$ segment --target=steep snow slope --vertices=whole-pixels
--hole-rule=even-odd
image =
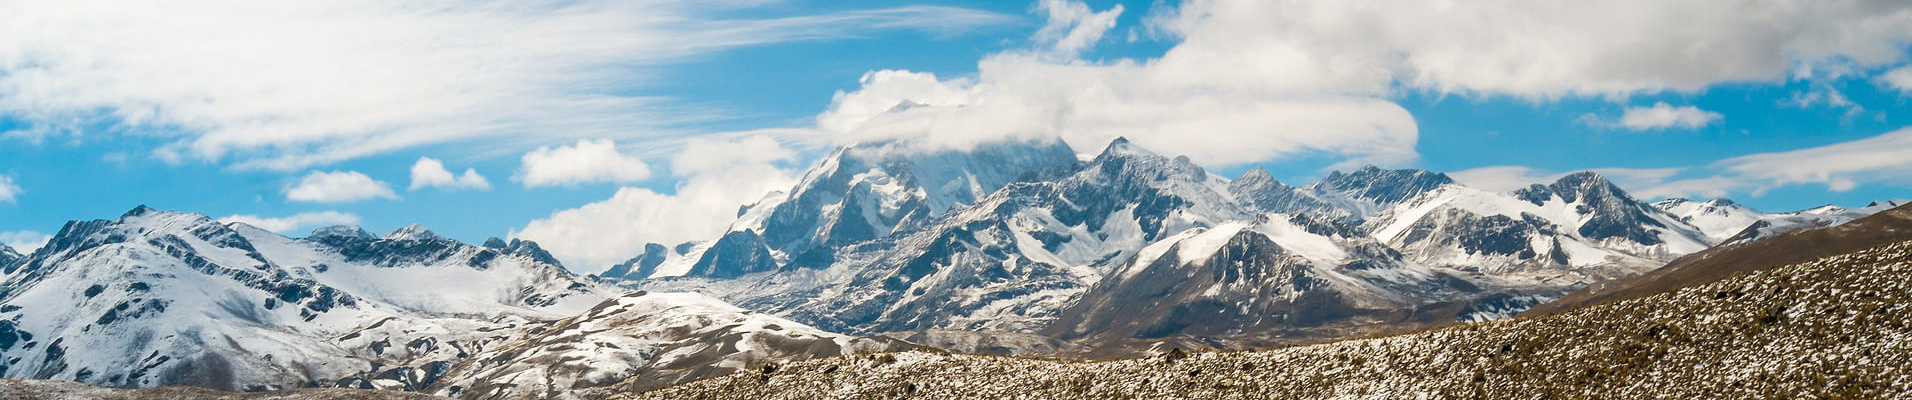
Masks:
[[[774,269],[787,264],[816,268],[827,267],[832,252],[839,247],[916,229],[957,206],[973,203],[1009,183],[1050,169],[1067,170],[1076,165],[1075,152],[1058,140],[988,144],[966,150],[922,148],[918,142],[898,141],[853,145],[838,150],[815,165],[787,196],[771,197],[749,207],[727,233],[695,256],[695,263],[682,273],[690,275],[728,277]],[[654,273],[653,277],[674,276]]]
[[[698,294],[634,292],[605,301],[583,314],[535,329],[528,338],[484,351],[453,369],[429,391],[441,395],[466,398],[551,399],[590,399],[617,392],[642,391],[733,372],[761,363],[873,352],[900,351],[916,347],[890,338],[861,338],[829,333],[784,319],[742,309]]]
[[[1457,277],[1457,271],[1429,268],[1404,259],[1400,254],[1351,230],[1305,216],[1269,214],[1254,222],[1231,222],[1207,229],[1194,229],[1152,244],[1094,286],[1043,332],[1097,347],[1097,354],[1114,355],[1132,354],[1162,339],[1195,338],[1206,347],[1251,348],[1338,337],[1382,324],[1422,326],[1478,317],[1473,302],[1502,294],[1486,282],[1472,282]],[[1480,304],[1482,310],[1493,307],[1497,298]],[[1456,303],[1455,307],[1433,307],[1434,303]]]
[[[651,290],[702,290],[748,308],[766,310],[832,331],[862,333],[946,329],[1032,331],[1044,325],[1081,292],[1148,243],[1193,228],[1253,217],[1253,213],[1234,203],[1226,179],[1212,175],[1184,158],[1169,159],[1119,140],[1071,175],[1048,181],[1012,183],[974,205],[959,208],[914,232],[844,247],[828,258],[830,267],[822,270],[795,270],[751,275],[733,280],[690,279],[640,283]]]
[[[24,258],[25,256],[19,253],[14,249],[4,244],[0,244],[0,267],[3,267],[11,263]]]
[[[1654,204],[1658,208],[1676,216],[1702,230],[1712,243],[1721,244],[1758,240],[1797,230],[1835,226],[1907,203],[1900,200],[1875,202],[1865,207],[1850,209],[1829,205],[1799,211],[1782,213],[1771,213],[1755,210],[1722,198],[1696,202],[1683,198],[1670,198]]]
[[[307,240],[292,240],[240,224],[224,225],[197,214],[162,212],[140,206],[116,220],[70,222],[42,251],[5,267],[0,300],[0,377],[63,379],[110,386],[189,385],[233,390],[325,386],[422,388],[459,357],[513,338],[513,328],[537,318],[550,318],[583,310],[606,297],[599,287],[575,280],[563,268],[540,261],[534,245],[520,244],[518,253],[466,245],[439,238],[421,229],[409,229],[382,240],[355,229],[327,229]]]
[[[1701,250],[1709,246],[1702,232],[1673,216],[1637,201],[1599,175],[1588,172],[1565,176],[1551,185],[1537,185],[1511,193],[1493,193],[1458,185],[1447,185],[1402,202],[1400,206],[1375,216],[1366,225],[1376,238],[1423,264],[1475,271],[1505,279],[1563,288],[1638,274],[1679,256]]]
[[[750,230],[733,232],[703,256],[753,267],[629,284],[650,291],[695,291],[836,332],[863,334],[949,330],[1044,332],[1103,343],[1183,335],[1202,340],[1337,336],[1359,331],[1401,329],[1455,322],[1501,318],[1598,281],[1633,275],[1709,245],[1702,231],[1659,209],[1640,203],[1597,174],[1581,173],[1511,193],[1491,193],[1461,186],[1439,173],[1368,167],[1298,188],[1274,180],[1265,170],[1251,170],[1231,182],[1181,157],[1164,157],[1120,139],[1070,173],[1034,176],[911,229],[897,228],[888,236],[819,249],[799,258],[809,268],[785,268],[768,247],[731,245],[764,239]],[[764,221],[754,208],[742,220]],[[1205,317],[1177,321],[1199,308]],[[1176,328],[1211,325],[1213,330]]]
[[[1789,232],[1840,225],[1882,211],[1909,203],[1904,200],[1891,200],[1893,201],[1875,202],[1863,208],[1850,209],[1829,205],[1800,211],[1773,215],[1755,223],[1720,243],[1731,244],[1743,243],[1765,239]]]
[[[1303,188],[1313,196],[1351,214],[1357,218],[1367,218],[1428,191],[1455,183],[1452,179],[1443,174],[1414,169],[1384,170],[1370,165],[1352,172],[1346,173],[1335,171],[1321,181],[1309,185]]]
[[[1747,207],[1723,198],[1718,198],[1700,202],[1675,197],[1656,202],[1654,206],[1675,216],[1701,230],[1712,243],[1721,242],[1739,233],[1759,221],[1774,217],[1774,214],[1764,212]]]

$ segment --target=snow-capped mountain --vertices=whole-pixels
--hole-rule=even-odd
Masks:
[[[1162,157],[1119,138],[1095,157],[1061,173],[1052,165],[966,205],[953,201],[948,212],[920,222],[876,224],[888,234],[845,236],[814,228],[804,255],[791,255],[772,245],[739,245],[773,236],[754,229],[733,230],[701,257],[744,267],[693,273],[686,277],[627,282],[628,286],[659,291],[694,291],[833,331],[858,334],[960,330],[1035,333],[1090,340],[1180,336],[1202,338],[1322,335],[1504,317],[1595,282],[1635,275],[1717,242],[1708,232],[1667,211],[1639,201],[1596,173],[1581,173],[1504,194],[1464,186],[1437,172],[1366,167],[1296,188],[1278,181],[1256,168],[1232,180],[1212,174],[1184,157]],[[780,201],[776,214],[822,216],[848,203],[823,203],[821,210],[803,211],[802,202]],[[657,246],[645,252],[667,254],[634,262],[634,271],[681,254]],[[761,205],[746,211],[736,226],[765,226]],[[827,160],[808,176],[830,176],[845,163]],[[813,178],[790,193],[820,193]],[[990,151],[1019,153],[1068,151],[1007,150],[1004,143]],[[818,226],[842,224],[833,218]]]
[[[820,268],[828,265],[835,248],[917,229],[957,206],[971,204],[1010,183],[1052,171],[1068,171],[1077,164],[1075,152],[1058,140],[986,144],[969,150],[927,149],[912,141],[895,141],[845,146],[818,162],[788,194],[775,193],[745,208],[726,234],[707,243],[686,243],[664,252],[661,245],[653,245],[619,269],[606,272],[605,276],[635,279],[689,275],[698,276],[731,277],[789,266]]]
[[[512,339],[510,328],[583,311],[606,297],[601,287],[580,281],[558,266],[538,260],[534,245],[521,244],[517,253],[461,244],[413,227],[380,240],[354,228],[330,228],[306,239],[290,239],[242,224],[223,224],[200,215],[157,211],[141,206],[117,219],[69,222],[41,251],[6,266],[0,289],[0,375],[17,378],[64,379],[111,386],[189,385],[233,390],[317,386],[421,388],[461,356]]]
[[[1485,273],[1503,279],[1520,279],[1535,285],[1575,288],[1591,282],[1634,275],[1652,269],[1676,257],[1704,249],[1710,244],[1700,230],[1661,210],[1637,201],[1606,179],[1589,171],[1566,176],[1549,185],[1535,185],[1509,193],[1494,193],[1454,184],[1445,185],[1402,202],[1399,206],[1380,213],[1364,225],[1374,237],[1423,264]]]
[[[1718,198],[1705,201],[1695,201],[1685,198],[1675,197],[1656,202],[1654,206],[1675,216],[1699,229],[1713,242],[1721,242],[1737,234],[1757,222],[1771,217],[1773,214],[1756,210],[1723,198]]]
[[[1238,202],[1258,212],[1269,213],[1312,214],[1335,216],[1350,216],[1347,211],[1329,204],[1305,189],[1293,187],[1277,181],[1265,168],[1255,167],[1229,183],[1228,191]]]
[[[425,391],[466,398],[577,398],[576,389],[630,390],[656,387],[733,371],[754,363],[916,347],[893,338],[862,338],[830,333],[774,316],[747,311],[701,295],[629,293],[568,272],[533,241],[492,239],[479,246],[462,243],[413,225],[379,237],[349,225],[321,228],[304,238],[288,238],[241,223],[221,223],[198,214],[159,211],[141,206],[115,220],[72,221],[37,253],[0,265],[0,377],[69,380],[115,387],[196,386],[228,390],[339,387]]]
[[[541,327],[525,339],[485,350],[448,372],[429,392],[452,397],[498,399],[577,399],[600,398],[612,394],[644,391],[731,372],[763,363],[852,354],[909,350],[917,347],[896,339],[854,337],[826,332],[774,316],[744,310],[709,297],[690,293],[648,293],[639,291],[609,299],[582,314]]]
[[[0,267],[4,267],[9,264],[25,257],[14,249],[4,244],[0,244]]]
[[[1365,236],[1306,215],[1267,214],[1255,221],[1227,222],[1211,228],[1192,228],[1152,244],[1098,282],[1044,331],[1057,337],[1109,347],[1168,338],[1195,338],[1236,342],[1222,347],[1261,347],[1302,339],[1314,339],[1348,334],[1365,322],[1413,323],[1417,320],[1454,320],[1454,313],[1431,318],[1417,314],[1425,307],[1441,313],[1453,307],[1426,307],[1433,303],[1447,302],[1465,304],[1495,293],[1488,284],[1471,282],[1452,271],[1421,266]],[[1115,349],[1103,348],[1102,353],[1118,353]]]
[[[1349,173],[1335,171],[1321,181],[1308,185],[1305,189],[1317,199],[1330,203],[1341,210],[1360,218],[1366,218],[1428,191],[1455,183],[1452,179],[1443,174],[1420,170],[1387,170],[1372,166],[1368,166]]]
[[[1180,231],[1221,221],[1251,218],[1255,214],[1231,201],[1226,179],[1210,174],[1185,158],[1170,159],[1149,152],[1119,139],[1092,160],[1059,179],[1013,183],[972,205],[958,208],[918,230],[836,249],[828,268],[781,271],[751,275],[738,279],[683,279],[640,283],[656,290],[703,290],[748,308],[765,310],[829,330],[859,334],[936,329],[1033,331],[1044,326],[1083,291],[1146,244]]]
[[[1835,226],[1908,203],[1903,200],[1875,202],[1861,208],[1851,209],[1830,205],[1792,212],[1778,213],[1763,212],[1720,198],[1699,202],[1683,198],[1671,198],[1653,204],[1700,229],[1716,244],[1738,244],[1771,237],[1784,233],[1799,230]]]

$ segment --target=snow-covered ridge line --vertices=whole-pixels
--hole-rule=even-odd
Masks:
[[[855,157],[858,147],[841,149],[808,173],[803,184],[746,210],[729,235],[688,247],[653,246],[612,279],[630,287],[662,291],[695,291],[840,333],[908,335],[925,330],[995,330],[1022,333],[1055,332],[1073,307],[1155,266],[1226,275],[1242,272],[1236,265],[1272,266],[1320,285],[1302,284],[1293,298],[1334,294],[1344,309],[1308,318],[1295,318],[1284,305],[1239,311],[1253,300],[1219,286],[1187,293],[1185,307],[1233,307],[1249,321],[1310,321],[1400,327],[1401,321],[1366,315],[1412,315],[1416,321],[1468,321],[1503,317],[1593,283],[1639,274],[1676,258],[1740,236],[1738,231],[1765,229],[1764,234],[1815,225],[1699,219],[1640,201],[1597,173],[1581,172],[1511,192],[1483,192],[1428,170],[1365,167],[1298,187],[1282,183],[1260,168],[1232,180],[1213,174],[1185,157],[1160,155],[1118,138],[1092,157],[1070,158],[1039,143],[1000,143],[974,153],[942,153],[936,157],[972,161],[939,163],[948,176],[1009,176],[967,170],[993,154],[1057,154],[1053,163],[1027,170],[985,196],[953,198],[946,212],[904,211],[928,186],[913,178],[920,164]],[[1269,329],[1316,329],[1299,325],[1266,324]],[[970,196],[985,193],[974,185],[960,184]],[[1117,295],[1097,301],[1142,301]]]

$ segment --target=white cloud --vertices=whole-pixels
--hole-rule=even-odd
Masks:
[[[25,192],[22,188],[13,182],[13,177],[9,175],[0,175],[0,203],[12,203],[16,202],[19,195]]]
[[[1706,126],[1722,118],[1720,113],[1700,109],[1694,106],[1671,106],[1664,102],[1660,102],[1650,107],[1627,107],[1618,122],[1617,126],[1636,131],[1673,128],[1690,129],[1695,129]]]
[[[0,244],[3,244],[22,254],[30,254],[46,244],[52,237],[51,235],[29,230],[22,231],[0,232]]]
[[[768,43],[848,39],[886,31],[915,30],[946,36],[979,26],[1014,21],[1005,15],[959,8],[918,6],[767,18],[734,18],[741,14],[758,14],[777,1],[594,0],[525,2],[381,0],[294,0],[280,1],[186,0],[161,3],[75,0],[0,2],[0,15],[33,17],[0,20],[0,115],[26,121],[30,127],[13,135],[99,135],[103,132],[160,132],[168,143],[154,152],[160,159],[235,162],[241,167],[289,170],[428,144],[477,141],[518,150],[579,138],[639,138],[678,134],[661,128],[717,116],[718,112],[671,105],[666,99],[631,94],[659,80],[660,67],[722,50]]]
[[[399,197],[388,184],[355,171],[340,171],[324,172],[314,171],[301,179],[299,183],[284,189],[288,200],[306,202],[334,203],[349,202],[378,198],[398,200]]]
[[[1125,137],[1159,152],[1186,155],[1208,164],[1236,164],[1304,154],[1327,153],[1348,157],[1348,164],[1400,165],[1414,160],[1418,128],[1408,111],[1386,100],[1349,96],[1247,91],[1213,87],[1185,87],[1175,77],[1149,65],[1124,63],[1112,65],[1054,64],[1030,55],[1004,54],[982,61],[980,80],[956,79],[935,82],[933,75],[903,71],[878,71],[866,76],[862,90],[837,95],[830,109],[818,117],[819,127],[839,133],[842,142],[914,137],[929,145],[962,148],[993,140],[1059,136],[1072,146],[1093,153],[1115,137]],[[913,107],[895,107],[899,104],[921,104]]]
[[[1185,3],[1176,15],[1158,20],[1159,29],[1187,38],[1159,62],[1194,81],[1379,93],[1393,90],[1391,83],[1446,92],[1504,94],[1540,100],[1574,95],[1623,96],[1639,92],[1694,91],[1723,82],[1769,82],[1782,80],[1801,66],[1841,64],[1862,68],[1893,64],[1904,59],[1903,44],[1912,40],[1912,3],[1896,0],[1823,1],[1809,0],[1625,0],[1592,2],[1563,0],[1498,0],[1455,2],[1376,0],[1293,2],[1249,0],[1199,0]]]
[[[446,169],[442,161],[427,157],[421,157],[411,169],[411,184],[409,190],[415,190],[426,187],[437,187],[454,190],[463,189],[489,190],[491,186],[488,180],[470,167],[461,175],[454,175]]]
[[[573,146],[541,147],[522,156],[522,170],[515,178],[528,187],[539,187],[608,182],[617,183],[627,183],[641,181],[651,177],[651,171],[647,164],[638,157],[621,153],[612,140],[580,140]]]
[[[676,244],[687,241],[711,239],[722,233],[736,217],[740,206],[759,200],[769,191],[786,189],[796,182],[793,172],[776,164],[791,161],[796,154],[768,137],[754,136],[731,141],[694,141],[686,144],[670,164],[673,175],[682,179],[674,193],[666,194],[642,188],[623,187],[610,199],[556,212],[544,219],[536,220],[511,233],[512,237],[534,240],[575,269],[582,271],[598,270],[636,255],[646,243]]]
[[[1912,95],[1912,66],[1904,66],[1889,71],[1882,74],[1878,77],[1878,81],[1883,87],[1899,91],[1903,95]]]
[[[1106,32],[1115,27],[1117,19],[1124,9],[1122,5],[1115,5],[1111,9],[1099,12],[1092,11],[1085,3],[1066,0],[1040,0],[1036,6],[1036,10],[1048,16],[1048,22],[1034,35],[1037,41],[1051,44],[1055,54],[1062,57],[1072,58],[1099,42]]]
[[[1335,167],[1366,163],[1401,166],[1417,160],[1418,126],[1413,116],[1389,99],[1403,90],[1510,96],[1543,101],[1568,96],[1618,97],[1667,91],[1695,91],[1724,82],[1783,82],[1799,65],[1846,64],[1861,68],[1895,63],[1904,57],[1901,45],[1912,38],[1912,3],[1889,1],[1831,2],[1805,1],[1762,2],[1693,0],[1419,2],[1379,0],[1288,2],[1252,0],[1198,0],[1183,3],[1176,11],[1149,18],[1151,30],[1181,40],[1161,57],[1144,60],[1089,61],[1071,57],[1094,45],[1122,10],[1095,12],[1076,1],[1043,1],[1036,10],[1050,17],[1033,49],[992,54],[981,61],[975,78],[941,79],[919,72],[880,70],[866,75],[859,90],[839,93],[817,124],[847,142],[903,137],[926,138],[925,143],[957,147],[999,139],[1055,135],[1088,152],[1121,135],[1165,153],[1187,155],[1204,163],[1222,165],[1323,155],[1342,160]],[[1718,114],[1682,107],[1657,120],[1651,112],[1635,115],[1627,125],[1680,127],[1713,122]]]
[[[1832,191],[1848,191],[1863,183],[1874,182],[1895,182],[1902,185],[1912,177],[1912,127],[1907,127],[1873,137],[1818,147],[1781,152],[1757,154],[1730,158],[1713,164],[1743,180],[1762,182],[1773,186],[1811,183],[1824,184]]]
[[[262,217],[255,215],[233,215],[217,219],[223,223],[229,223],[238,222],[281,234],[288,234],[297,233],[307,229],[338,225],[358,225],[361,219],[353,214],[330,211],[299,213],[291,216],[279,218]]]

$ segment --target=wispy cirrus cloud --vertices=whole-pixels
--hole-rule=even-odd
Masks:
[[[764,1],[466,1],[298,0],[279,1],[193,0],[157,3],[74,0],[0,3],[0,15],[31,16],[0,21],[0,116],[25,122],[28,127],[5,134],[12,137],[83,136],[111,132],[135,132],[169,138],[154,154],[166,160],[232,163],[241,168],[292,170],[422,145],[475,140],[495,140],[524,148],[578,138],[633,137],[672,134],[663,127],[715,117],[716,112],[677,106],[664,99],[631,94],[654,80],[649,68],[723,50],[768,43],[842,39],[885,30],[913,30],[947,34],[1010,20],[1006,16],[963,8],[916,6],[765,18],[725,18],[716,15],[763,6]]]
[[[1911,126],[1869,138],[1798,150],[1748,155],[1722,160],[1712,165],[1740,179],[1769,187],[1799,184],[1824,184],[1830,190],[1838,192],[1852,190],[1862,183],[1881,182],[1895,182],[1903,186],[1912,178],[1912,130]]]

